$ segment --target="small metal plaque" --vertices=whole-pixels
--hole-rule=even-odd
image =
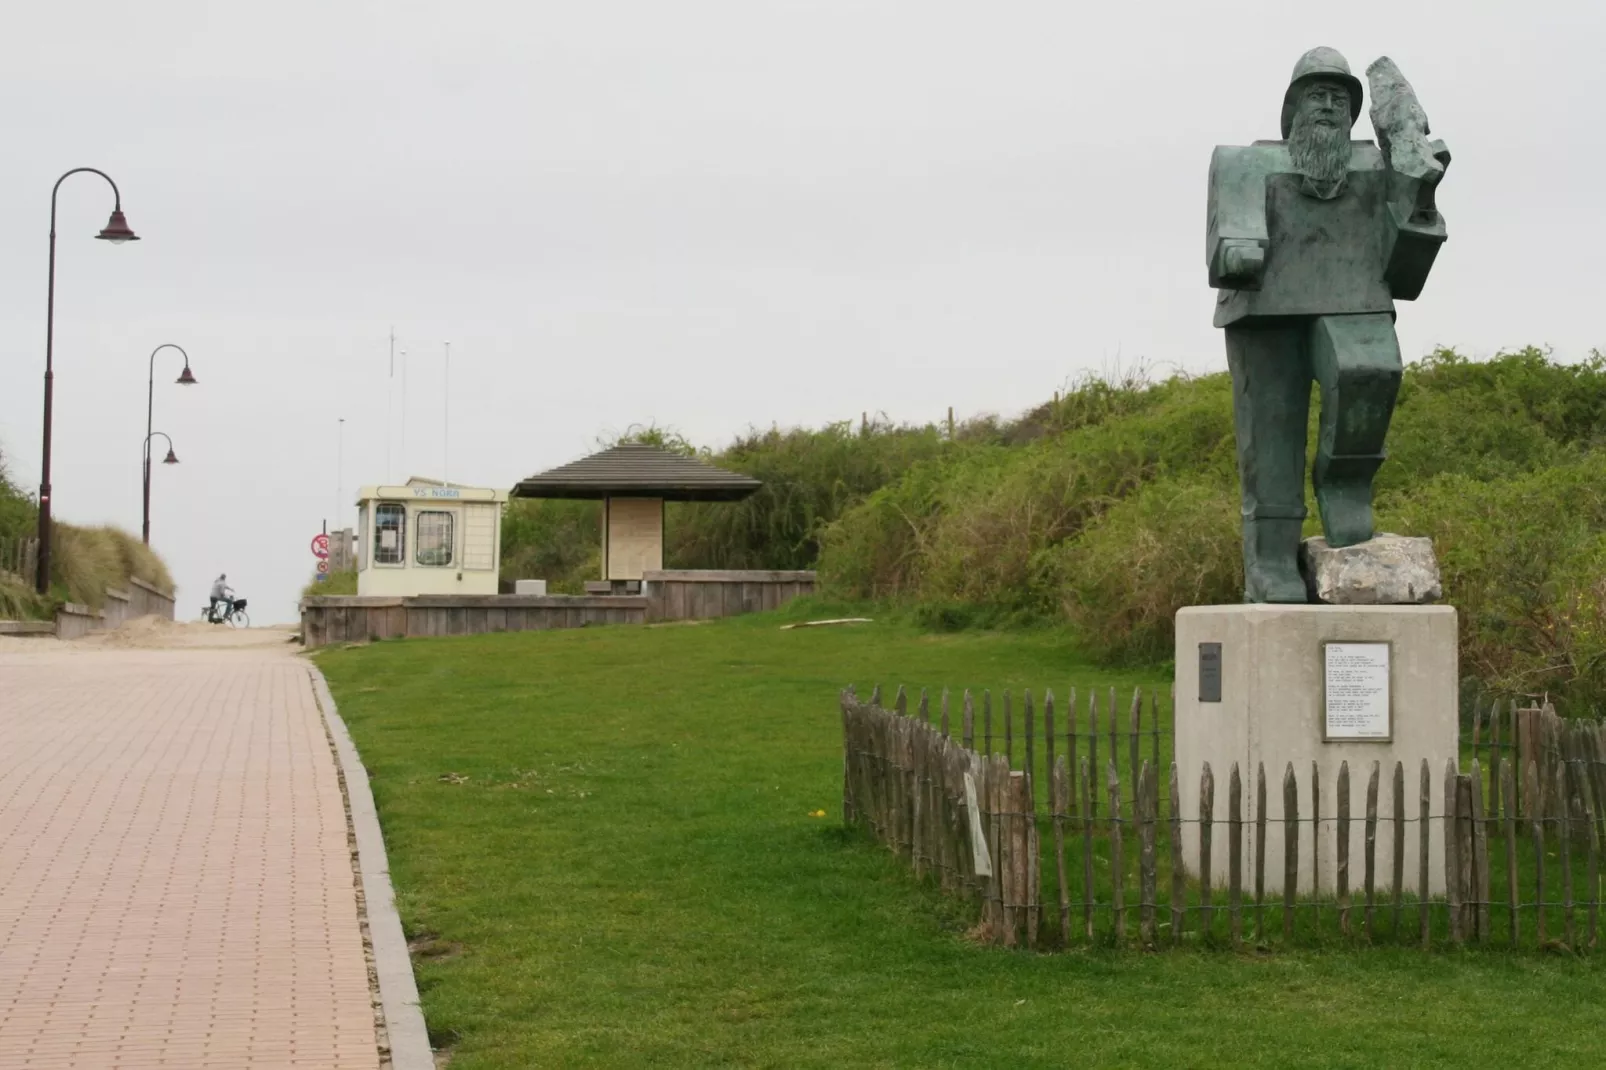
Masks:
[[[1199,702],[1221,703],[1222,644],[1218,642],[1201,642],[1199,646]]]

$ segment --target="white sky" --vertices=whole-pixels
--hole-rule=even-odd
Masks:
[[[396,395],[390,473],[441,473],[443,340],[452,340],[450,477],[495,487],[586,453],[599,433],[653,420],[716,447],[749,424],[814,425],[877,410],[903,422],[1029,407],[1081,372],[1140,360],[1203,372],[1225,368],[1203,264],[1204,178],[1212,145],[1276,137],[1280,101],[1295,59],[1317,43],[1340,48],[1358,74],[1383,52],[1398,61],[1455,157],[1439,197],[1452,237],[1420,302],[1402,305],[1399,332],[1408,359],[1442,342],[1479,355],[1532,342],[1572,360],[1605,343],[1601,123],[1606,5],[1588,2],[1268,4],[714,0],[553,3],[152,0],[142,5],[56,0],[8,7],[0,47],[6,153],[0,179],[0,448],[23,486],[38,484],[49,189],[62,170],[86,164],[112,173],[141,242],[116,248],[90,240],[110,211],[110,191],[92,175],[72,178],[60,197],[54,479],[58,517],[139,528],[139,458],[148,353],[162,341],[185,346],[202,386],[180,390],[174,353],[159,357],[155,427],[172,434],[182,465],[155,471],[153,539],[181,582],[180,614],[193,615],[218,570],[258,607],[257,621],[289,620],[313,562],[306,543],[337,510],[337,419],[345,417],[344,495],[386,475],[388,329],[408,353],[406,443]]]

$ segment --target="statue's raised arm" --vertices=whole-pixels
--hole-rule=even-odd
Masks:
[[[1445,224],[1436,207],[1436,192],[1451,158],[1443,140],[1429,140],[1430,126],[1414,90],[1395,63],[1385,55],[1366,69],[1372,100],[1370,116],[1388,172],[1388,226],[1385,241],[1385,280],[1394,299],[1414,300],[1422,290],[1440,245],[1447,239]]]

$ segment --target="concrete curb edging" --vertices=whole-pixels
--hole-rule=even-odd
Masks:
[[[388,1035],[392,1070],[434,1070],[435,1063],[421,1007],[410,955],[395,903],[385,847],[367,773],[321,672],[311,663],[306,664],[346,783],[352,826],[357,846],[360,871],[381,1002]]]

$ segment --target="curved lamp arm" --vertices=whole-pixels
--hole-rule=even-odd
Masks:
[[[104,172],[92,167],[81,167],[69,170],[59,177],[52,189],[51,221],[50,234],[53,239],[56,233],[57,207],[57,198],[60,186],[67,178],[79,173],[92,173],[104,179],[110,186],[114,194],[114,209],[107,226],[97,237],[117,243],[140,239],[128,226],[121,210],[120,192],[114,180]]]
[[[168,442],[170,455],[174,452],[173,442],[169,435],[163,432],[156,431],[149,433],[145,437],[143,446],[145,459],[147,464],[149,463],[150,453],[150,443],[153,438],[158,436],[162,437]]]
[[[149,365],[149,378],[153,383],[154,371],[154,361],[157,354],[164,349],[170,348],[178,351],[183,358],[185,371],[188,372],[190,366],[187,352],[179,345],[172,343],[164,343],[154,348],[150,356]]]

